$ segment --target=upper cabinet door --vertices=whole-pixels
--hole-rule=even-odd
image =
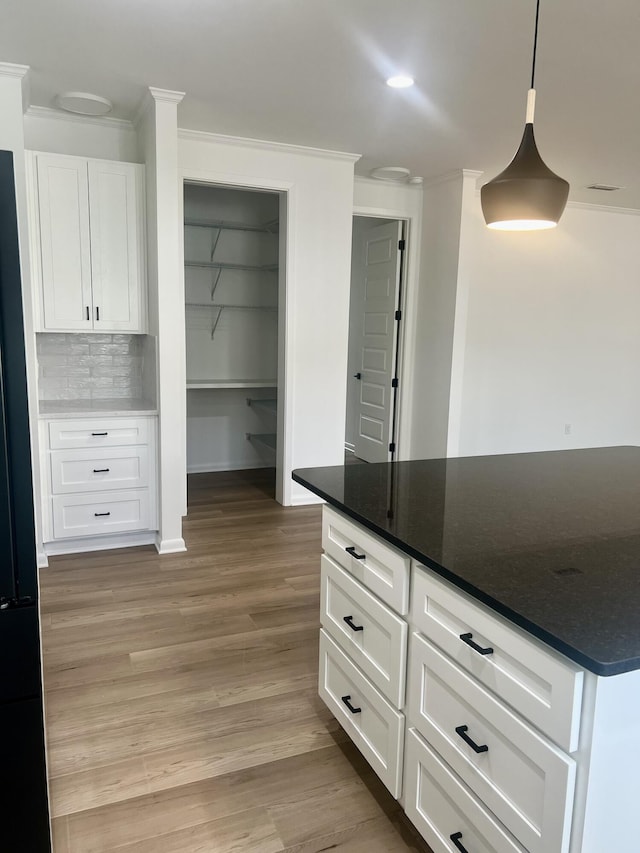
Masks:
[[[37,159],[38,197],[40,224],[44,326],[50,330],[87,330],[93,327],[92,319],[91,268],[87,161],[79,158],[40,154]]]
[[[107,331],[141,331],[143,324],[143,306],[142,302],[144,269],[142,263],[143,230],[142,201],[143,167],[135,164],[105,161],[88,161],[91,262],[93,297],[93,329]]]

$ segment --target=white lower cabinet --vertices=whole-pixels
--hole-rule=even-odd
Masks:
[[[640,694],[640,671],[609,679],[596,677],[495,613],[335,509],[324,507],[319,694],[436,853],[603,853],[628,837],[634,809],[630,804],[640,757],[640,738],[624,739],[609,729],[609,720],[620,719],[620,731],[638,730],[633,710]],[[607,818],[615,811],[616,823]]]
[[[155,417],[119,417],[52,420],[43,424],[43,435],[47,449],[47,463],[45,467],[44,504],[49,510],[45,518],[46,541],[85,540],[89,538],[156,530],[156,466]],[[86,547],[90,551],[91,545],[87,540]]]

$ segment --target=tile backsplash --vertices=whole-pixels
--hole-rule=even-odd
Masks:
[[[148,396],[143,378],[155,374],[155,365],[145,364],[145,359],[155,361],[155,348],[150,346],[146,336],[122,334],[40,333],[36,335],[39,370],[39,396],[42,401],[69,400],[139,399]]]

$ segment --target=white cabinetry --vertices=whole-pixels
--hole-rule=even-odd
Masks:
[[[145,314],[144,165],[39,153],[31,155],[31,224],[34,277],[39,289],[40,331],[62,331],[143,332],[145,324]]]
[[[156,479],[155,444],[155,418],[111,417],[102,419],[48,421],[44,429],[48,461],[46,468],[45,506],[49,507],[47,522],[50,540],[65,540],[128,533],[155,529]]]

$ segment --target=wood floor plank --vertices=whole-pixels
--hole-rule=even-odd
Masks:
[[[283,508],[272,500],[272,473],[265,471],[195,475],[189,478],[189,513],[183,528],[188,552],[160,557],[152,546],[56,557],[41,573],[42,622],[51,802],[57,853],[296,853],[318,853],[327,849],[364,853],[423,851],[400,818],[397,805],[317,696],[320,525],[320,507]]]

